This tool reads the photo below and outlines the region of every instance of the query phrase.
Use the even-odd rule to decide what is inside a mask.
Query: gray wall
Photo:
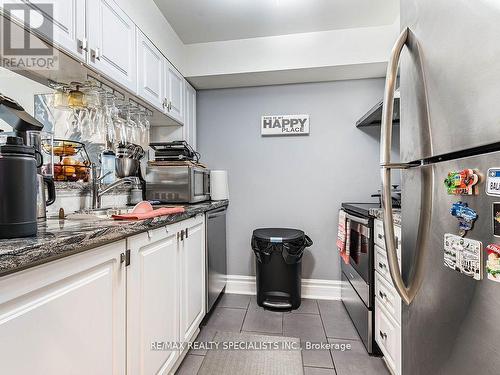
[[[254,263],[250,245],[252,230],[259,227],[293,227],[303,229],[315,242],[303,258],[303,278],[340,279],[340,263],[335,244],[338,212],[341,202],[371,200],[370,195],[379,188],[379,128],[361,131],[355,127],[355,122],[382,97],[384,83],[382,79],[362,80],[199,91],[197,107],[198,147],[203,160],[211,169],[225,169],[229,170],[230,205],[228,216],[228,273],[236,275],[254,275]],[[310,114],[311,134],[307,136],[291,137],[261,137],[260,132],[260,116],[271,114]]]

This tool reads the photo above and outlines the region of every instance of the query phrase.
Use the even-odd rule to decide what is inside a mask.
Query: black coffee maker
[[[15,135],[3,137],[0,147],[0,239],[34,236],[37,232],[37,158],[34,147],[27,145],[26,131],[42,131],[43,125],[29,114],[17,103],[13,100],[0,94],[0,118],[13,128]]]

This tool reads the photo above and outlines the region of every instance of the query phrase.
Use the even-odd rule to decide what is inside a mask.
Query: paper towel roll
[[[228,175],[227,171],[223,170],[211,170],[210,173],[210,182],[211,200],[224,200],[229,199]]]

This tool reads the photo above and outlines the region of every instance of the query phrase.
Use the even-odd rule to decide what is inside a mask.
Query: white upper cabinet
[[[184,130],[184,138],[189,140],[190,145],[196,146],[195,131],[192,127],[196,122],[192,104],[197,98],[192,88],[186,88],[187,83],[182,75],[140,30],[126,13],[112,0],[0,0],[0,8],[9,3],[20,4],[25,3],[43,15],[44,19],[49,21],[48,27],[31,30],[40,36],[118,84],[133,92],[181,125],[189,119],[191,128]],[[190,106],[189,113],[186,113],[186,105]]]
[[[136,77],[137,72],[136,67],[136,27],[132,20],[119,8],[117,4],[110,0],[87,0],[87,31],[90,54],[89,60],[89,64],[120,84],[135,92],[137,88]]]
[[[165,110],[164,102],[165,94],[165,58],[161,53],[138,28],[137,30],[137,68],[138,74],[137,81],[137,91],[138,95],[156,107],[160,110]]]
[[[180,274],[181,278],[180,287],[180,341],[188,341],[193,338],[205,314],[205,227],[204,214],[180,224],[185,224],[184,232],[181,236],[181,240],[179,245],[180,265]]]
[[[178,292],[179,288],[178,279],[178,245],[176,225],[172,225],[135,236],[128,239],[128,244],[130,251],[130,264],[127,275],[127,373],[140,375],[155,374],[170,374],[171,370],[179,356],[179,351],[157,350],[152,350],[151,343],[160,341],[173,342],[179,342],[178,318],[179,313]]]
[[[185,99],[185,108],[184,139],[196,150],[197,146],[196,133],[196,102],[197,92],[190,84],[186,82]]]
[[[185,80],[182,75],[178,72],[172,64],[165,60],[165,72],[166,78],[165,82],[166,86],[165,91],[165,101],[166,113],[181,124],[184,124],[184,104]]]
[[[85,36],[85,0],[30,0],[25,2],[34,10],[41,13],[48,27],[43,26],[39,28],[31,29],[38,35],[64,50],[80,60],[85,61],[86,57]],[[13,3],[13,1],[5,1],[5,4]],[[21,3],[19,0],[15,3]]]

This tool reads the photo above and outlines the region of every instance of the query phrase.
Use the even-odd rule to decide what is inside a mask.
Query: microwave
[[[206,201],[210,199],[210,171],[207,169],[190,165],[181,166],[159,165],[148,165],[145,178],[146,184],[146,199],[152,201],[158,201],[162,203],[196,203]]]

